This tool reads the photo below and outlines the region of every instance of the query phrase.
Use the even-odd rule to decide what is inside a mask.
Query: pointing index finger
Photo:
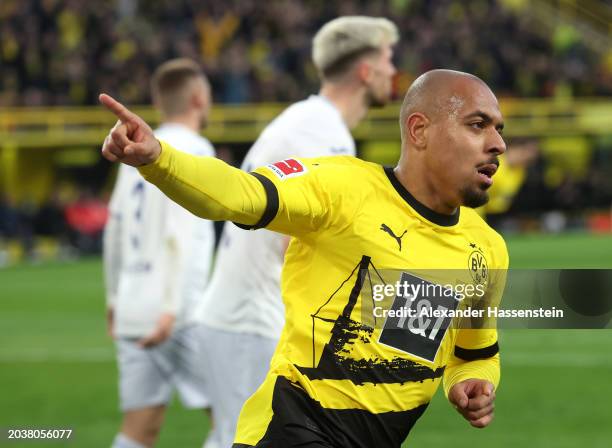
[[[112,112],[124,123],[134,121],[136,115],[129,111],[126,107],[116,100],[109,95],[103,93],[99,95],[99,100],[106,108]]]

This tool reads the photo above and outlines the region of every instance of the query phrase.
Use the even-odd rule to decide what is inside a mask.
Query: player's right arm
[[[328,221],[330,207],[328,191],[317,187],[316,175],[302,161],[291,167],[291,162],[281,162],[280,167],[261,168],[250,175],[217,159],[206,157],[196,157],[173,148],[167,143],[156,140],[150,127],[139,117],[107,95],[101,95],[100,101],[120,119],[106,139],[101,153],[110,161],[118,161],[138,167],[145,179],[159,187],[167,196],[193,213],[205,219],[220,220],[230,220],[249,228],[267,227],[273,230],[294,235],[314,231]],[[290,173],[282,182],[276,169]],[[291,174],[307,174],[302,177],[296,177]]]
[[[265,209],[266,197],[263,186],[253,177],[214,158],[197,158],[189,154],[174,150],[170,145],[164,144],[156,139],[151,128],[145,121],[108,95],[102,94],[99,98],[101,103],[117,116],[118,120],[104,141],[102,155],[111,162],[120,162],[139,168],[146,179],[155,184],[168,196],[176,202],[202,218],[220,220],[233,220],[246,224],[255,224]]]

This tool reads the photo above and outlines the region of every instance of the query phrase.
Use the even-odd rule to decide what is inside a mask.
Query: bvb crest
[[[479,250],[474,250],[470,255],[468,261],[468,268],[473,279],[476,284],[486,284],[488,279],[489,274],[487,262],[485,258],[483,253]]]

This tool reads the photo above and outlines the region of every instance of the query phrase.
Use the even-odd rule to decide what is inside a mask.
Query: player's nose
[[[498,130],[493,128],[489,134],[489,137],[487,141],[487,147],[486,152],[492,154],[497,155],[501,155],[506,151],[507,147],[505,142],[502,136]]]

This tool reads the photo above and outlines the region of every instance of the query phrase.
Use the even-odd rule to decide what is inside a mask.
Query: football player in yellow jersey
[[[238,424],[235,447],[399,447],[441,383],[451,404],[475,427],[486,427],[493,418],[495,392],[500,376],[496,328],[472,330],[447,325],[443,328],[415,328],[402,326],[374,326],[364,317],[365,301],[360,300],[370,272],[385,270],[401,271],[402,278],[416,278],[410,274],[421,270],[474,268],[473,277],[479,284],[492,270],[506,270],[509,260],[503,239],[471,209],[484,204],[505,145],[501,135],[503,124],[496,97],[482,80],[470,74],[436,69],[420,76],[408,90],[400,114],[402,149],[398,165],[393,169],[347,157],[284,160],[247,174],[211,158],[195,158],[156,140],[145,122],[106,94],[99,100],[120,119],[105,140],[102,152],[107,159],[138,166],[141,174],[175,201],[206,219],[230,219],[250,229],[263,227],[293,236],[283,269],[282,290],[286,311],[286,323],[266,380],[244,406]],[[498,303],[502,287],[488,284],[487,301]]]

